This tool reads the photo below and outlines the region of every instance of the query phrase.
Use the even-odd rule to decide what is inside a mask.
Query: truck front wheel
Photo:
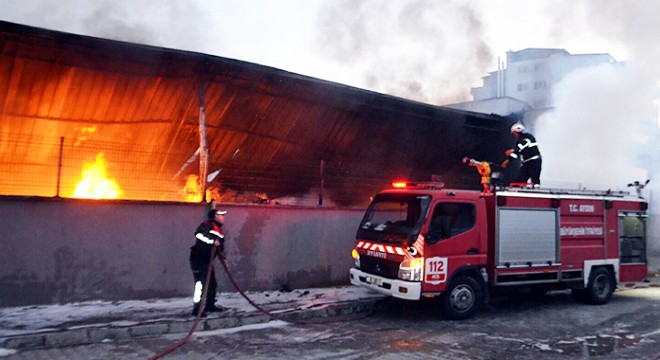
[[[443,312],[448,319],[455,320],[464,319],[469,317],[475,313],[479,308],[482,302],[482,290],[479,284],[473,277],[467,276],[460,276],[451,282],[443,294],[442,298]]]
[[[586,299],[590,304],[601,305],[608,302],[616,286],[614,278],[612,274],[608,269],[601,267],[592,270],[589,282],[585,291]]]

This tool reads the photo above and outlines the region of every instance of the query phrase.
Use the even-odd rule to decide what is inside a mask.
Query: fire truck
[[[510,292],[514,288],[538,293],[553,289],[570,289],[575,298],[591,304],[607,304],[618,283],[644,280],[647,276],[646,241],[646,224],[648,203],[643,199],[618,191],[597,191],[507,187],[491,193],[446,189],[441,182],[425,183],[397,183],[393,188],[381,191],[373,198],[358,228],[353,256],[356,265],[350,269],[350,280],[353,285],[365,287],[397,298],[414,301],[424,298],[438,298],[440,309],[448,319],[462,319],[470,317],[487,301],[493,292]]]

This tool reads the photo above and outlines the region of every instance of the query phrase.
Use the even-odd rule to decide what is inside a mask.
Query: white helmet
[[[517,132],[520,133],[524,131],[525,129],[524,125],[520,123],[515,123],[511,128],[511,133]]]

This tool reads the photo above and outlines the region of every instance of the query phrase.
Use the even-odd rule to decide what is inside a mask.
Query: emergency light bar
[[[442,182],[419,182],[417,183],[397,181],[392,183],[392,187],[398,189],[403,189],[407,188],[412,189],[442,189],[446,185]]]

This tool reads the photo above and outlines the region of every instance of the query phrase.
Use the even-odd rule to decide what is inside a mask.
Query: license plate
[[[369,275],[366,279],[368,283],[372,284],[373,285],[382,286],[382,279],[374,277],[369,277]]]

